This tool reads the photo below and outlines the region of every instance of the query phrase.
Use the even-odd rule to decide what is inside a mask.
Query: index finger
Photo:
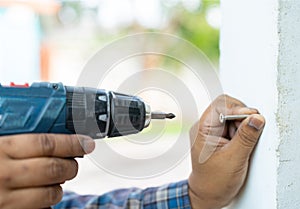
[[[50,134],[24,134],[22,135],[15,135],[0,137],[0,149],[8,155],[9,157],[18,159],[22,158],[43,157],[51,157],[49,156],[58,157],[75,157],[82,156],[89,153],[93,151],[95,147],[95,142],[89,137],[81,135]]]
[[[225,124],[220,123],[219,117],[221,113],[225,115],[228,114],[232,114],[232,113],[234,109],[239,109],[246,106],[242,103],[242,102],[234,98],[227,95],[220,95],[212,102],[202,115],[200,119],[199,125],[200,131],[201,132],[206,135],[223,136],[226,129]]]
[[[223,136],[223,137],[227,135],[227,123],[221,123],[219,119],[220,115],[220,114],[227,115],[253,114],[255,114],[258,112],[257,109],[247,107],[244,103],[237,99],[229,96],[227,95],[222,95],[218,97],[218,98],[214,100],[210,106],[205,112],[202,117],[202,123],[206,128],[210,135],[219,136]]]

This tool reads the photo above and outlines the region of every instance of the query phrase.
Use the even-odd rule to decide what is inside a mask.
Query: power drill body
[[[94,138],[112,137],[137,133],[149,125],[151,118],[151,111],[149,106],[142,101],[139,97],[127,95],[109,91],[83,87],[71,87],[65,86],[61,83],[52,83],[42,82],[40,83],[33,83],[31,86],[25,85],[0,86],[0,135],[6,135],[26,133],[50,133],[81,134],[88,135]]]

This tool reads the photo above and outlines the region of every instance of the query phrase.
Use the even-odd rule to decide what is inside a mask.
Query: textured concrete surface
[[[296,209],[300,208],[300,201],[299,197],[300,185],[300,156],[299,152],[300,142],[300,134],[299,130],[300,118],[300,92],[299,88],[300,78],[300,7],[300,1],[294,0],[279,0],[279,16],[278,21],[280,45],[279,45],[278,68],[278,80],[277,84],[279,96],[278,97],[278,101],[277,124],[279,129],[280,143],[279,147],[277,151],[279,158],[277,188],[277,200],[278,209],[283,209],[287,208],[292,209]]]

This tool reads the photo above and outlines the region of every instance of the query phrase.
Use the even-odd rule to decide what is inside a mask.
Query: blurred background
[[[21,84],[28,82],[41,81],[62,82],[66,85],[75,85],[84,65],[91,56],[105,45],[123,36],[144,32],[160,32],[172,34],[187,40],[199,48],[209,59],[217,70],[219,55],[219,29],[221,22],[219,0],[90,0],[62,0],[58,1],[52,0],[0,0],[0,84],[7,84],[12,81]],[[65,189],[74,190],[79,193],[101,193],[114,188],[135,186],[142,187],[152,186],[187,178],[190,171],[190,163],[188,155],[176,167],[166,173],[156,177],[140,180],[123,178],[106,172],[100,169],[88,158],[79,160],[80,168],[78,177],[73,181],[65,185]],[[163,61],[150,56],[143,56],[143,68],[150,68],[154,66],[169,66],[168,69],[173,69],[175,74],[180,74],[181,66],[173,62]],[[174,124],[175,128],[168,130],[170,139],[176,128]],[[121,141],[117,146],[125,148]],[[134,150],[129,149],[128,155]],[[164,145],[160,144],[156,149]]]

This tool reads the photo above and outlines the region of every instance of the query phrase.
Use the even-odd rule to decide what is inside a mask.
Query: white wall
[[[277,30],[278,7],[277,0],[223,0],[221,3],[222,10],[221,47],[221,54],[220,67],[221,79],[225,92],[240,99],[249,106],[258,108],[262,114],[266,117],[267,123],[252,160],[249,175],[246,186],[235,203],[229,208],[242,209],[273,209],[277,207],[276,199],[277,169],[277,155],[276,151],[279,142],[278,133],[278,128],[276,124],[276,115],[278,103],[277,76],[278,35]]]
[[[247,105],[257,107],[266,118],[267,124],[253,157],[251,164],[249,176],[246,186],[234,204],[229,208],[242,209],[274,209],[300,209],[300,200],[299,196],[300,186],[300,134],[299,130],[300,118],[300,41],[300,1],[296,0],[223,0],[222,4],[223,14],[223,24],[221,34],[221,79],[226,92],[244,101]]]

